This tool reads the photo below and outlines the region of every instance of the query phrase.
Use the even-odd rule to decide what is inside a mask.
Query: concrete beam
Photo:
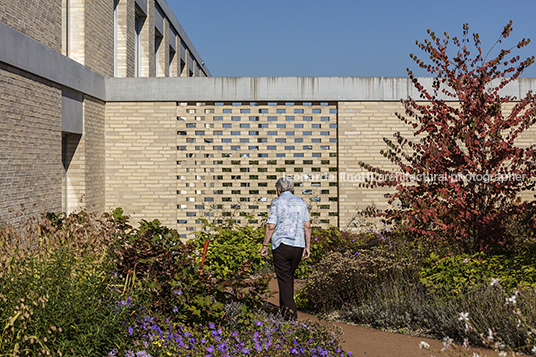
[[[290,101],[398,101],[409,96],[415,99],[420,99],[419,95],[409,78],[363,77],[208,77],[206,78],[106,78],[107,101],[197,101],[201,102],[210,101],[220,101],[224,102],[239,101]],[[536,91],[536,78],[522,78],[503,89],[501,94],[521,97],[525,95],[528,90]],[[420,78],[421,83],[430,89],[433,78]],[[445,101],[453,98],[444,97]]]
[[[105,82],[103,77],[80,64],[4,24],[0,22],[0,61],[14,67],[51,81],[58,84],[88,95],[101,100],[105,100]]]

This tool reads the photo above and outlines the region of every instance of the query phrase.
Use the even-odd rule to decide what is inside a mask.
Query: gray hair
[[[293,180],[286,176],[282,176],[284,177],[279,178],[277,182],[276,183],[276,188],[278,188],[281,194],[282,193],[288,191],[289,191],[294,194],[294,185]]]

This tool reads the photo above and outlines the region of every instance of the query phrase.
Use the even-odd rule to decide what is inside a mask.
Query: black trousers
[[[290,246],[282,243],[273,252],[273,260],[279,288],[279,295],[281,314],[286,319],[297,319],[297,310],[294,298],[294,274],[301,260],[304,248]]]

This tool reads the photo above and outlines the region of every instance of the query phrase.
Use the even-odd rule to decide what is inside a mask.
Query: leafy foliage
[[[336,252],[330,253],[317,264],[314,271],[310,274],[305,285],[298,293],[300,302],[307,304],[300,307],[308,307],[322,312],[326,312],[357,304],[370,292],[368,287],[378,284],[394,277],[401,277],[410,268],[406,262],[393,259],[392,253],[379,247],[371,250],[362,250],[350,255]]]
[[[113,346],[124,346],[125,339],[120,328],[129,319],[113,310],[114,294],[108,289],[111,264],[111,255],[107,243],[111,237],[109,233],[112,226],[103,223],[97,226],[90,215],[84,212],[68,215],[60,214],[47,214],[41,220],[31,221],[24,228],[22,233],[9,227],[3,227],[0,231],[0,258],[4,263],[0,269],[0,322],[4,328],[0,333],[0,355],[46,355],[99,356]]]
[[[352,354],[342,352],[339,346],[341,331],[335,327],[324,323],[310,323],[286,322],[273,317],[258,319],[249,327],[236,330],[228,326],[218,326],[213,323],[203,326],[194,324],[174,326],[168,322],[161,324],[150,318],[144,318],[139,324],[129,328],[129,332],[137,342],[132,349],[113,350],[113,355],[123,356],[144,356],[148,355],[157,356],[181,356],[186,355],[194,357],[217,356],[303,356],[348,356]]]
[[[367,326],[440,339],[448,337],[460,344],[466,339],[473,346],[486,346],[493,345],[493,341],[502,341],[509,349],[522,350],[534,340],[531,328],[536,321],[536,315],[533,307],[535,296],[534,290],[524,291],[517,299],[518,313],[513,313],[512,308],[505,303],[505,297],[511,296],[499,286],[492,286],[488,283],[475,285],[456,292],[441,291],[431,294],[415,279],[394,279],[374,286],[368,296],[356,304],[340,311],[339,315],[342,319]],[[461,312],[468,312],[472,325],[480,329],[468,330],[463,322],[459,318]],[[493,340],[484,341],[479,334],[482,330],[487,337],[492,330]],[[527,324],[520,324],[520,318],[524,318]]]
[[[435,76],[428,90],[408,68],[408,74],[424,103],[412,98],[403,101],[406,115],[397,113],[398,119],[415,129],[415,139],[411,140],[395,132],[394,140],[384,139],[389,148],[381,153],[399,167],[400,173],[379,169],[365,163],[359,163],[368,170],[384,175],[385,181],[374,181],[371,185],[395,186],[397,190],[389,202],[400,201],[400,207],[387,211],[387,217],[406,223],[411,230],[438,240],[446,240],[460,245],[467,251],[490,249],[498,245],[513,246],[512,236],[506,235],[504,223],[510,215],[516,215],[532,207],[533,202],[519,202],[519,192],[534,189],[536,169],[535,144],[527,148],[516,147],[516,139],[536,121],[535,98],[531,92],[521,99],[504,94],[501,90],[518,78],[525,69],[534,62],[534,57],[521,61],[520,57],[511,55],[512,49],[525,47],[530,41],[524,38],[511,48],[501,50],[497,56],[490,60],[483,54],[478,34],[473,35],[473,42],[476,53],[473,57],[468,47],[470,42],[468,25],[464,25],[462,38],[451,38],[447,32],[442,39],[428,29],[430,39],[416,44],[430,57],[431,65],[411,54],[417,65]],[[509,37],[513,27],[511,21],[503,30],[497,44]],[[458,52],[450,56],[452,44]],[[411,184],[403,183],[407,179],[411,180]]]
[[[205,219],[203,230],[197,233],[194,243],[196,250],[197,261],[201,260],[200,254],[203,250],[205,242],[208,240],[208,249],[206,254],[206,258],[204,263],[207,269],[217,276],[222,277],[226,277],[230,274],[239,270],[245,261],[250,261],[252,272],[259,271],[265,267],[265,263],[260,255],[264,234],[262,227],[244,226],[240,226],[232,222],[225,225],[219,225],[215,223],[208,223]]]
[[[199,251],[193,241],[182,243],[177,232],[161,225],[157,219],[151,222],[141,221],[139,229],[132,229],[120,237],[116,251],[117,273],[123,282],[121,286],[124,294],[128,294],[140,301],[154,316],[171,316],[171,320],[178,322],[221,322],[225,317],[225,307],[232,302],[240,302],[243,307],[243,316],[251,316],[252,312],[263,305],[264,296],[267,292],[268,277],[264,276],[250,280],[251,262],[243,261],[231,272],[223,277],[213,275],[201,266],[199,259]],[[247,319],[243,317],[240,322],[247,323]]]
[[[420,270],[420,276],[422,283],[431,290],[437,289],[458,292],[468,287],[480,284],[484,281],[488,282],[492,279],[499,279],[502,285],[505,289],[514,290],[521,286],[528,288],[536,288],[536,257],[533,252],[527,251],[523,251],[514,254],[510,253],[498,254],[487,256],[483,253],[469,254],[462,254],[454,256],[448,256],[441,259],[433,253],[424,263],[424,267]]]

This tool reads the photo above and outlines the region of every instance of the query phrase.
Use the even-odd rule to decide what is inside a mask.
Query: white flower
[[[466,313],[462,312],[460,313],[459,314],[459,318],[457,318],[461,321],[467,321],[467,322],[469,321],[468,318],[469,313]]]
[[[501,356],[505,356],[503,357],[507,356],[507,353],[505,351],[501,351],[498,355]]]
[[[449,349],[453,346],[452,345],[453,340],[451,339],[448,336],[443,338],[443,344],[444,346],[441,351],[444,351]]]
[[[512,297],[508,298],[506,298],[506,305],[510,304],[510,303],[515,305],[516,303],[516,295],[515,293]]]
[[[430,345],[424,341],[422,341],[419,343],[419,347],[422,348],[426,349],[430,349]]]
[[[531,350],[532,353],[536,355],[536,346],[533,346]]]
[[[482,357],[480,355],[474,352],[473,353],[473,357]]]
[[[491,286],[495,286],[499,285],[499,279],[497,278],[492,278],[491,281]]]
[[[488,341],[493,342],[494,337],[492,336],[494,335],[493,331],[489,328],[488,329],[488,338],[487,336]]]
[[[467,338],[465,338],[463,345],[465,348],[469,348],[469,342]]]

